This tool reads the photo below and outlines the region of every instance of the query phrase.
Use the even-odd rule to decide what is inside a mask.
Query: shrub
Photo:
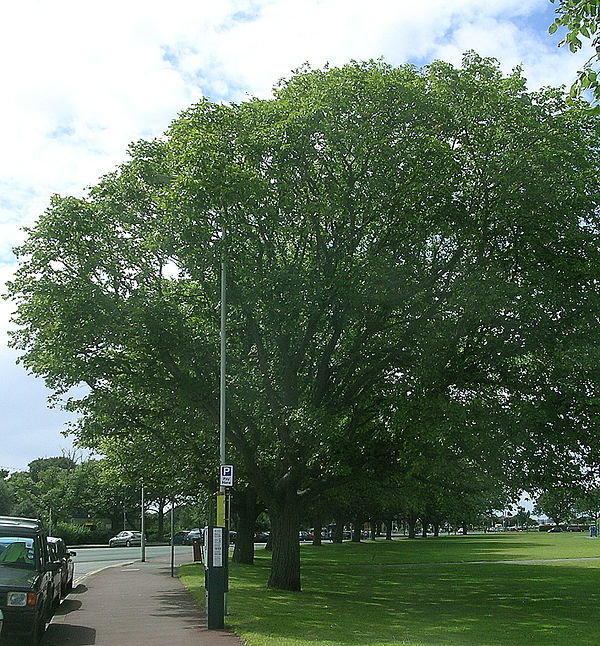
[[[52,527],[52,535],[63,539],[67,545],[98,544],[98,543],[105,544],[112,535],[111,530],[97,529],[92,529],[88,527],[64,522],[60,522]]]

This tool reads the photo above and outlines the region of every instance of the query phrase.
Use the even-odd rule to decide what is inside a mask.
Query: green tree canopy
[[[322,70],[302,69],[275,89],[273,99],[225,106],[204,100],[180,115],[160,141],[137,143],[130,148],[130,160],[93,187],[86,198],[55,197],[17,252],[22,264],[8,290],[17,303],[13,341],[26,365],[61,395],[84,383],[89,392],[69,405],[83,415],[76,431],[92,445],[107,433],[128,440],[142,429],[169,443],[176,428],[197,460],[216,465],[218,412],[219,268],[223,259],[228,266],[228,449],[241,477],[253,487],[269,509],[274,544],[270,586],[300,589],[298,524],[304,500],[351,477],[359,464],[373,468],[395,463],[400,429],[409,429],[412,415],[424,429],[428,410],[440,412],[433,430],[467,463],[479,448],[504,463],[541,465],[551,457],[573,455],[595,441],[595,424],[583,418],[583,401],[597,398],[592,362],[580,361],[564,374],[563,367],[584,349],[597,357],[598,181],[598,124],[593,115],[576,105],[568,108],[560,91],[528,92],[519,69],[505,78],[495,62],[469,53],[460,69],[439,61],[420,69],[369,62]]]

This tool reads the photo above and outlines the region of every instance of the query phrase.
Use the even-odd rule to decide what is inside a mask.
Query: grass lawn
[[[230,571],[229,613],[225,622],[251,646],[372,646],[395,645],[418,646],[582,646],[596,644],[600,613],[600,557],[600,539],[592,539],[586,534],[513,533],[463,536],[341,545],[305,546],[301,549],[303,592],[293,593],[269,590],[266,586],[271,554],[259,549],[254,567],[232,564]],[[204,573],[201,565],[195,564],[180,568],[181,578],[202,603],[204,599]]]

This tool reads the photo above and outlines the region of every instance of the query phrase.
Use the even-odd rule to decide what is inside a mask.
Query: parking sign
[[[220,486],[227,487],[233,487],[233,465],[220,465]]]

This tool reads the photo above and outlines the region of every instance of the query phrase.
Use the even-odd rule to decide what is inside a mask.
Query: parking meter
[[[225,571],[227,560],[227,545],[225,537],[225,528],[210,526],[204,528],[204,552],[207,629],[224,629],[224,621],[225,605],[224,601],[225,587]]]

